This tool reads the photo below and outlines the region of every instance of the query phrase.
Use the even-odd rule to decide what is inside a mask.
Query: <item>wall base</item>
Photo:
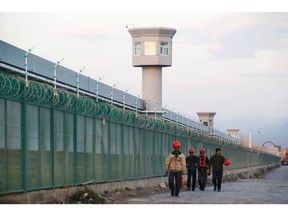
[[[0,203],[7,203],[26,204],[61,203],[66,203],[70,196],[71,196],[77,192],[85,189],[85,187],[90,189],[101,195],[104,191],[123,190],[126,188],[135,189],[139,187],[145,188],[146,187],[152,187],[159,186],[162,181],[168,185],[168,177],[158,177],[156,178],[150,178],[134,180],[114,182],[110,182],[98,184],[83,186],[75,186],[64,188],[59,188],[50,190],[46,190],[31,192],[23,194],[12,194],[0,197]],[[268,172],[275,168],[281,166],[278,164],[272,164],[274,165],[269,165],[254,167],[224,171],[223,181],[231,181],[235,180],[239,178],[259,178],[264,176]],[[211,176],[209,176],[207,184],[211,183]]]

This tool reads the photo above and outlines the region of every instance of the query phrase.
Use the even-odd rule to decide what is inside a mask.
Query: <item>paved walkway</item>
[[[288,204],[288,166],[282,166],[275,169],[268,174],[262,179],[242,179],[235,182],[231,182],[223,183],[221,192],[214,192],[212,187],[206,187],[205,191],[200,191],[198,188],[194,191],[184,191],[187,189],[185,188],[181,191],[179,197],[171,197],[170,193],[153,195],[145,197],[129,199],[126,203],[137,204]]]

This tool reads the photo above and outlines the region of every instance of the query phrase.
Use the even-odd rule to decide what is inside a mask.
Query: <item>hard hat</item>
[[[226,159],[224,163],[225,166],[229,166],[230,164],[230,160],[228,159]]]
[[[200,150],[200,153],[204,153],[205,151],[204,147],[203,149],[202,147]]]
[[[192,148],[190,148],[189,151],[189,153],[194,153],[194,149]]]
[[[178,147],[180,147],[181,146],[179,141],[174,141],[173,144],[173,148]]]

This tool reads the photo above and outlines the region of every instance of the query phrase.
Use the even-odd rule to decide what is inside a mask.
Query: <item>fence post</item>
[[[54,167],[55,165],[54,160],[55,156],[54,143],[55,143],[54,138],[54,119],[55,113],[54,113],[55,111],[53,107],[51,110],[50,127],[50,136],[51,158],[51,175],[52,188],[56,187],[55,186],[55,174]]]
[[[107,174],[109,181],[111,178],[111,159],[110,161],[111,157],[110,158],[111,154],[110,156],[111,152],[111,141],[110,143],[111,137],[111,117],[109,117],[109,121],[106,122],[108,123],[107,128],[108,132],[106,133],[108,134],[107,139],[107,159],[108,165],[107,163],[108,167],[108,176]],[[113,100],[112,98],[112,102],[113,104]],[[115,144],[116,146],[116,141]]]
[[[96,181],[96,162],[95,158],[96,154],[96,117],[91,118],[93,119],[93,144],[92,148],[93,156],[93,177]]]
[[[27,105],[25,100],[24,98],[22,113],[23,119],[22,126],[23,132],[22,136],[23,144],[23,188],[24,194],[27,190],[27,156],[27,129],[26,125],[27,117]]]
[[[122,180],[123,180],[125,179],[124,166],[125,168],[124,164],[125,166],[125,160],[124,156],[125,158],[124,153],[125,153],[124,150],[124,122],[122,122],[121,133],[122,138],[121,145],[121,149],[122,153],[121,151],[122,157],[122,167],[121,165],[122,173]]]
[[[4,99],[4,111],[5,121],[4,126],[5,126],[4,128],[5,132],[4,130],[5,138],[4,136],[5,147],[4,145],[5,151],[5,167],[4,165],[5,169],[4,172],[6,176],[6,180],[5,185],[6,187],[5,188],[7,192],[9,187],[8,181],[9,183],[8,174],[8,146],[7,139],[8,141],[7,134],[7,99]]]
[[[87,175],[88,170],[87,161],[87,153],[88,155],[87,150],[87,120],[86,122],[87,116],[83,116],[84,118],[84,147],[85,163],[85,181],[89,181],[90,179],[87,178],[88,174]]]
[[[134,163],[133,161],[134,165],[134,180],[135,178],[137,175],[136,176],[136,172],[137,168],[136,170],[137,164],[137,153],[136,148],[138,144],[139,146],[139,142],[136,142],[136,127],[134,124]]]
[[[65,137],[66,132],[65,128],[66,128],[65,124],[66,116],[65,118],[66,114],[67,113],[63,112],[63,152],[64,164],[63,168],[64,166],[64,181],[67,186],[67,174],[68,170],[67,172],[68,168],[67,157],[68,152],[67,149],[68,151],[67,147],[66,136]]]
[[[73,130],[74,128],[73,139],[73,144],[74,150],[73,148],[74,154],[74,185],[77,185],[77,110],[74,115],[73,113],[74,125],[74,126]]]
[[[43,182],[42,178],[43,178],[42,172],[43,168],[42,170],[43,164],[43,142],[40,141],[41,137],[41,133],[40,131],[41,127],[41,123],[40,118],[41,118],[40,111],[40,106],[37,106],[38,110],[38,120],[37,118],[38,122],[38,140],[40,155],[40,160],[39,164],[40,162],[39,173],[39,179],[40,177],[39,181],[41,186],[42,186],[42,182]]]

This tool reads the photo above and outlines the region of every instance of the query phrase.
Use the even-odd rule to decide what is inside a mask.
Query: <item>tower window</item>
[[[136,42],[134,45],[134,55],[136,56],[140,56],[141,54],[141,43],[140,42]]]
[[[169,55],[168,48],[168,42],[160,42],[160,55],[167,55],[165,56]]]
[[[144,41],[145,51],[145,55],[156,55],[156,42],[154,41],[146,41],[145,43]]]

